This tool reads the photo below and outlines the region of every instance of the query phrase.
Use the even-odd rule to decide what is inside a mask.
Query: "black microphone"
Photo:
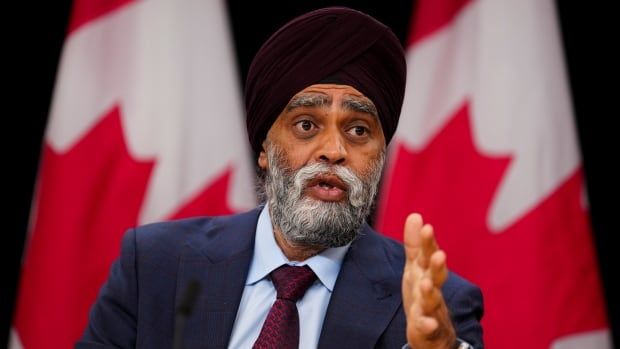
[[[191,280],[188,284],[182,299],[176,310],[173,343],[173,349],[183,349],[183,334],[186,321],[191,314],[194,308],[195,302],[200,290],[200,286],[199,282],[195,280]]]

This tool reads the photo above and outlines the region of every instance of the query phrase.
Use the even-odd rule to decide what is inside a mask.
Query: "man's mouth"
[[[319,175],[308,182],[306,186],[306,192],[315,198],[324,201],[340,201],[345,198],[347,190],[347,185],[338,177],[334,175]]]

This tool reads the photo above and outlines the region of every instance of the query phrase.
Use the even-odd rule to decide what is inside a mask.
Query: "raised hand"
[[[403,276],[402,287],[403,304],[407,320],[407,338],[409,346],[414,349],[450,349],[455,342],[456,336],[441,289],[448,276],[448,271],[445,252],[440,249],[435,238],[432,225],[423,223],[422,217],[415,213],[408,216],[404,228],[404,242],[406,254],[406,262]]]

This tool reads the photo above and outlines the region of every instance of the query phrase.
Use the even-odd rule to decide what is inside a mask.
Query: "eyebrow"
[[[290,111],[296,108],[303,107],[322,107],[331,105],[332,99],[326,95],[313,93],[311,94],[302,94],[293,97],[291,101],[287,106],[287,111]],[[377,109],[371,101],[365,98],[365,99],[349,97],[345,97],[342,102],[342,107],[347,110],[369,114],[378,117]]]
[[[290,111],[296,108],[301,107],[319,107],[332,105],[331,104],[332,101],[330,97],[322,94],[302,94],[293,97],[291,101],[287,106],[287,111]]]
[[[377,110],[375,106],[370,100],[357,98],[346,97],[342,103],[342,107],[345,109],[354,111],[362,113],[366,113],[378,117]]]

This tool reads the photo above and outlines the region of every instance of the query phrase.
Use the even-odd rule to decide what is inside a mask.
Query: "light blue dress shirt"
[[[317,280],[306,292],[303,298],[297,302],[300,325],[300,343],[299,348],[317,348],[324,319],[330,298],[344,257],[350,245],[328,249],[302,262],[289,261],[276,243],[267,204],[261,212],[257,223],[256,236],[253,256],[228,347],[232,349],[245,348],[251,348],[258,336],[269,311],[276,298],[276,291],[269,277],[270,272],[285,264],[302,266],[307,264],[317,276]]]

